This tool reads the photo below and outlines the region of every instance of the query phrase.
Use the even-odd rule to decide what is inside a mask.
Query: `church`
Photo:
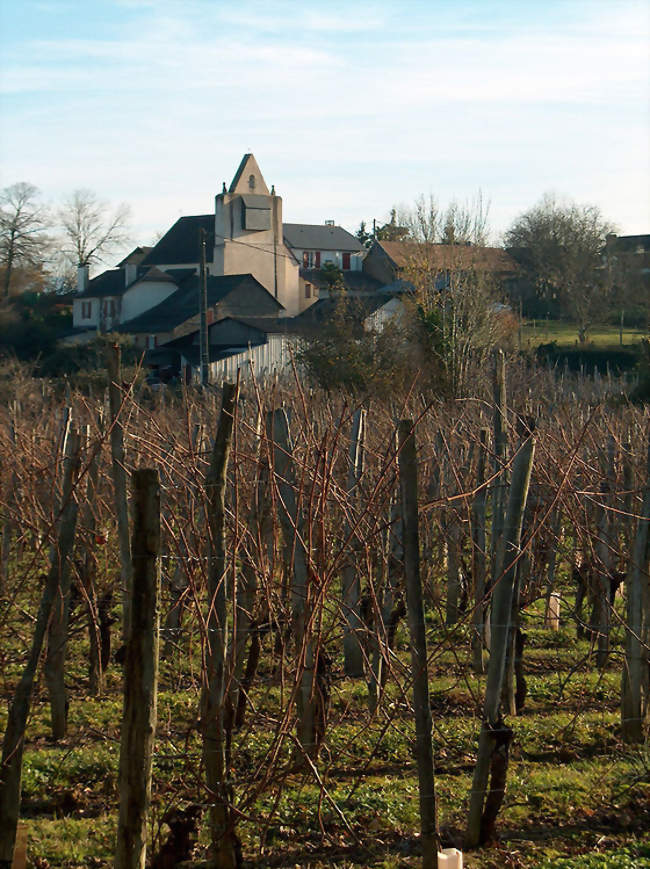
[[[283,224],[283,203],[272,185],[270,191],[253,154],[245,154],[229,186],[216,195],[213,214],[180,217],[152,248],[137,248],[116,267],[89,280],[87,269],[78,269],[78,291],[73,304],[73,324],[79,337],[99,332],[120,331],[132,335],[142,346],[155,347],[198,329],[199,272],[202,259],[206,263],[208,292],[208,320],[210,324],[226,317],[284,318],[298,316],[318,299],[317,285],[309,279],[308,269],[329,262],[346,271],[360,271],[364,250],[358,239],[329,220],[322,225]]]

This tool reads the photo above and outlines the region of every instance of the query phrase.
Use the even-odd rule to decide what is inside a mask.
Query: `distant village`
[[[372,240],[367,247],[354,235],[327,219],[322,225],[283,223],[283,199],[268,187],[253,154],[245,154],[231,182],[215,198],[215,213],[180,217],[153,247],[137,247],[115,267],[89,280],[88,267],[79,267],[77,291],[73,301],[73,332],[62,341],[68,346],[92,341],[98,333],[118,332],[132,337],[135,344],[147,351],[147,365],[163,378],[194,378],[200,365],[200,303],[202,284],[205,288],[210,376],[232,376],[239,367],[259,375],[280,369],[289,362],[293,342],[328,319],[337,300],[337,289],[355,300],[355,310],[367,328],[381,329],[386,322],[400,316],[403,295],[412,289],[402,272],[410,257],[414,242]],[[463,258],[486,269],[501,281],[516,281],[519,270],[515,261],[501,247],[465,250]],[[437,245],[441,274],[446,269],[444,245]],[[333,284],[326,276],[337,276]]]
[[[526,273],[520,258],[503,248],[472,244],[419,243],[373,234],[361,239],[329,220],[319,225],[283,223],[283,201],[272,186],[270,191],[254,156],[250,152],[243,157],[230,185],[215,196],[214,213],[180,217],[153,247],[136,247],[115,267],[90,279],[88,266],[78,267],[76,292],[72,298],[72,328],[58,343],[63,347],[86,345],[103,333],[120,333],[144,351],[150,380],[161,382],[190,382],[200,376],[202,359],[210,379],[234,376],[238,370],[258,377],[284,369],[292,360],[297,342],[327,324],[342,297],[353,302],[358,327],[380,332],[388,322],[399,321],[414,290],[411,266],[426,246],[428,281],[443,290],[452,270],[481,272],[510,300],[527,296]],[[607,239],[607,250],[641,255],[640,266],[647,272],[650,236],[620,237],[612,235]]]

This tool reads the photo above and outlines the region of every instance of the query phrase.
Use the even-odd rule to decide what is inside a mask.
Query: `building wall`
[[[263,339],[264,333],[259,330],[233,319],[225,319],[221,321],[213,324],[209,328],[209,342],[211,346],[247,346],[252,343],[256,343]],[[198,334],[192,342],[197,346],[200,344]]]
[[[244,202],[239,194],[223,193],[217,196],[215,202],[215,245],[211,275],[245,274],[250,273],[285,307],[287,315],[293,316],[301,311],[301,305],[298,264],[294,262],[283,241],[282,220],[282,197],[254,193],[268,201],[271,219],[271,229],[247,230],[243,228]]]
[[[385,284],[389,284],[393,282],[397,276],[397,272],[392,263],[378,245],[373,245],[363,260],[363,271]]]
[[[397,298],[392,298],[366,318],[363,323],[364,329],[367,331],[381,332],[389,322],[393,322],[398,325],[402,323],[405,315],[405,309],[403,301]]]
[[[104,333],[109,332],[118,326],[120,322],[121,302],[121,297],[117,296],[111,297],[104,297],[99,300],[99,331]]]
[[[134,283],[124,294],[122,301],[120,322],[123,323],[156,306],[176,290],[176,285],[168,282],[147,282]]]
[[[332,263],[339,268],[345,271],[362,271],[363,255],[360,253],[350,253],[350,268],[344,270],[343,251],[322,250],[316,251],[317,250],[292,249],[294,254],[300,265],[306,268],[317,268],[315,253],[319,254],[318,261],[321,267],[328,262]],[[310,261],[305,263],[305,254],[310,254]]]
[[[73,299],[73,328],[97,328],[99,324],[99,299]],[[82,305],[87,305],[90,304],[91,307],[90,318],[82,318]]]
[[[77,299],[73,299],[73,327],[78,328],[95,328],[102,332],[107,332],[119,325],[121,301],[119,296],[108,297]],[[82,318],[83,306],[89,303],[91,307],[90,318]]]

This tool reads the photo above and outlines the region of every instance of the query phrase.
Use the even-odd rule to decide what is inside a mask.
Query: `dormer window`
[[[256,182],[254,174],[250,174],[248,184],[249,185],[249,189],[250,191],[254,191],[256,184]]]

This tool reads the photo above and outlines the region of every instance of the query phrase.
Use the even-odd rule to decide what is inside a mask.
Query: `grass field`
[[[522,349],[534,348],[540,344],[555,341],[559,347],[573,348],[578,346],[578,333],[577,328],[574,324],[552,320],[527,320],[522,329]],[[588,345],[594,348],[606,349],[629,348],[639,344],[642,338],[647,337],[649,332],[637,329],[623,329],[622,336],[622,345],[620,331],[617,326],[597,326],[588,333]]]
[[[611,667],[601,674],[595,670],[588,642],[575,640],[575,626],[566,620],[558,634],[542,626],[541,601],[530,607],[523,621],[528,638],[525,657],[528,698],[523,715],[508,721],[515,731],[505,802],[499,825],[501,839],[494,847],[465,855],[466,867],[650,867],[650,756],[647,749],[625,748],[619,739],[620,647],[614,646]],[[232,783],[242,811],[239,832],[248,866],[309,867],[418,867],[418,791],[412,717],[397,684],[388,683],[388,709],[396,713],[391,722],[382,712],[372,718],[366,709],[364,680],[343,679],[339,660],[335,667],[330,726],[320,758],[321,787],[312,775],[294,770],[289,752],[278,766],[277,778],[258,795],[254,794],[255,771],[270,743],[271,731],[258,726],[235,735]],[[28,730],[23,779],[23,813],[28,832],[31,867],[111,867],[117,807],[117,774],[121,704],[119,667],[111,665],[105,697],[87,697],[83,633],[71,643],[69,737],[55,745],[49,739],[49,711],[44,689],[38,692]],[[444,651],[431,668],[431,688],[440,824],[445,844],[460,844],[466,817],[484,684],[467,670],[468,639],[461,631],[451,651]],[[162,662],[150,835],[152,853],[165,830],[161,818],[168,807],[195,801],[201,790],[200,743],[196,729],[199,688],[195,658],[187,657],[188,643],[181,658]],[[4,642],[3,682],[5,702],[32,625],[25,608],[12,626],[10,648]],[[256,720],[275,720],[281,689],[276,673],[262,667],[262,688],[255,691]],[[399,635],[398,654],[405,664],[408,660],[405,626]],[[440,637],[446,630],[436,616],[431,626]],[[197,855],[201,856],[208,838],[202,829]],[[1,711],[0,729],[6,716],[6,701]]]

